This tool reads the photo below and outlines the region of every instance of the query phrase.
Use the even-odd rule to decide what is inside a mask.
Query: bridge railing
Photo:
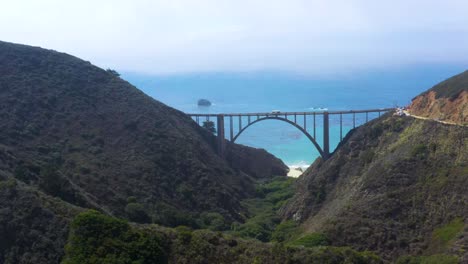
[[[234,142],[240,134],[248,127],[254,123],[268,119],[275,119],[285,121],[299,128],[314,144],[325,159],[329,156],[330,138],[330,126],[339,125],[340,129],[340,143],[344,138],[343,127],[344,121],[350,127],[352,122],[352,128],[367,122],[371,119],[373,114],[380,118],[382,113],[396,110],[394,108],[381,108],[377,109],[355,110],[336,111],[286,112],[265,112],[243,113],[221,113],[217,114],[205,113],[207,114],[199,113],[189,114],[200,126],[200,121],[210,121],[212,117],[216,123],[218,138],[218,150],[221,156],[224,151],[225,127],[224,119],[229,118],[229,139]],[[316,121],[321,119],[322,123],[323,133],[322,135],[323,143],[321,147],[317,144],[317,127],[321,126]],[[237,123],[238,129],[235,134],[234,119],[237,119]],[[343,116],[352,115],[352,120],[345,120]],[[361,114],[365,114],[365,118],[359,123]],[[311,126],[312,128],[311,134],[309,132]],[[330,123],[330,115],[332,123]],[[308,125],[308,121],[312,123]]]
[[[391,111],[396,109],[394,108],[378,108],[380,109],[359,110],[355,110],[333,111],[315,111],[293,112],[262,112],[240,113],[187,113],[188,116],[195,117],[197,116],[202,117],[215,117],[221,115],[228,117],[231,116],[270,116],[281,116],[288,115],[286,116],[301,115],[322,115],[326,113],[332,115],[341,114],[366,113],[376,112],[374,113],[382,112],[380,113]]]

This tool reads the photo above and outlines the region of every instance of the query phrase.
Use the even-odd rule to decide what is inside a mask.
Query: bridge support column
[[[324,112],[323,115],[323,155],[324,160],[328,159],[330,155],[329,144],[329,114],[328,112]]]
[[[217,151],[219,156],[224,157],[225,151],[225,139],[224,120],[224,115],[217,115]]]

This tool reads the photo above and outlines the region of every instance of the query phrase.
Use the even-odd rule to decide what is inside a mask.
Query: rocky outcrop
[[[448,98],[436,98],[436,92],[431,91],[423,95],[417,97],[413,100],[409,110],[411,114],[415,115],[448,122],[466,125],[468,125],[468,92],[464,91],[462,92],[452,100]]]
[[[468,71],[465,72],[444,81],[427,91],[413,99],[408,111],[413,115],[454,123],[468,125]]]

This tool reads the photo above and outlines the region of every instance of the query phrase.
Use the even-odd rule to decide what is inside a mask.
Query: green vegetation
[[[388,115],[379,120],[373,121],[353,131],[348,140],[336,151],[331,159],[324,163],[317,162],[301,180],[302,185],[297,196],[282,209],[289,218],[293,218],[299,212],[305,229],[313,229],[325,235],[331,245],[347,245],[357,248],[372,248],[388,262],[394,261],[403,254],[428,255],[447,253],[462,257],[465,253],[463,246],[463,218],[466,214],[467,164],[468,150],[466,146],[466,128],[436,124],[432,122]],[[301,242],[305,246],[310,241],[312,246],[317,245],[312,234],[309,238],[305,234],[303,238],[297,236],[285,243],[289,246]],[[320,204],[316,197],[317,191],[323,186],[327,186],[327,205]],[[433,259],[444,259],[444,255],[421,258],[428,263]],[[454,261],[455,257],[446,255],[447,261]],[[330,193],[334,195],[333,199],[328,200]],[[433,235],[426,230],[434,230]]]
[[[184,226],[180,226],[174,229],[177,231],[177,239],[183,243],[181,244],[189,244],[192,239],[193,230],[191,228]]]
[[[67,264],[96,264],[100,263],[117,264],[135,264],[166,263],[167,259],[166,253],[164,249],[165,246],[160,235],[148,232],[137,231],[131,228],[127,222],[104,215],[96,211],[91,210],[80,214],[75,218],[71,224],[70,236],[66,248],[66,255],[62,263]]]
[[[125,212],[129,220],[140,223],[149,223],[151,222],[151,218],[150,218],[142,204],[134,202],[130,203],[129,202],[125,208]]]
[[[465,224],[462,218],[456,218],[444,226],[437,228],[433,231],[431,243],[429,248],[430,252],[434,253],[436,252],[440,252],[447,248],[450,244],[463,229]]]
[[[12,178],[9,178],[5,180],[4,181],[0,180],[0,190],[5,189],[13,189],[15,188],[17,184],[16,180]]]
[[[298,225],[295,221],[289,220],[281,223],[277,225],[275,229],[271,235],[271,239],[272,241],[281,242],[288,241],[295,237],[299,234]]]
[[[14,173],[14,177],[26,183],[30,183],[32,179],[31,175],[30,174],[26,167],[24,165],[20,165],[15,169]]]
[[[309,247],[324,246],[329,245],[329,240],[326,236],[326,235],[319,233],[311,233],[297,239],[288,244],[295,246],[300,246]]]
[[[371,163],[375,155],[375,152],[371,149],[369,149],[362,152],[361,153],[361,160],[363,164],[367,164]]]
[[[273,241],[284,241],[290,239],[298,227],[293,222],[289,221],[281,223],[279,216],[277,214],[277,210],[289,199],[293,196],[294,192],[293,184],[295,180],[294,178],[282,177],[276,177],[272,179],[258,184],[257,189],[257,196],[256,198],[243,201],[243,205],[247,207],[250,217],[242,224],[233,226],[233,234],[246,238],[254,238],[264,242]]]
[[[0,178],[5,179],[13,174],[20,188],[8,188],[9,183],[1,183],[0,226],[9,226],[4,230],[0,227],[0,263],[35,263],[39,262],[58,263],[65,242],[63,232],[67,231],[69,220],[76,214],[67,212],[79,208],[97,208],[134,222],[157,223],[172,227],[183,225],[195,228],[208,228],[214,230],[229,229],[231,219],[241,219],[248,212],[238,205],[243,197],[254,197],[254,178],[269,178],[268,171],[273,171],[284,175],[288,167],[265,151],[236,145],[229,149],[231,160],[224,160],[217,156],[214,146],[215,138],[211,133],[199,128],[191,119],[145,94],[127,82],[117,77],[118,73],[112,70],[107,71],[94,66],[90,63],[64,53],[0,41],[0,102],[0,122],[2,129],[0,137]],[[54,224],[49,226],[55,212],[49,202],[31,207],[32,195],[27,200],[21,195],[29,189],[46,200],[53,199],[66,201],[67,205]],[[44,212],[40,215],[38,207],[45,207]],[[16,259],[12,261],[4,261],[9,256]]]
[[[91,210],[78,214],[72,223],[68,242],[66,246],[66,254],[62,264],[85,264],[98,263],[111,264],[183,263],[272,263],[382,263],[378,257],[368,252],[357,252],[347,247],[322,247],[310,248],[290,247],[281,243],[267,244],[252,240],[243,240],[232,237],[219,232],[214,232],[206,230],[193,230],[189,227],[181,226],[173,229],[154,226],[131,226],[125,221],[104,215],[96,211]]]
[[[63,191],[64,180],[59,173],[56,167],[51,165],[50,165],[43,167],[41,170],[40,176],[41,176],[39,183],[39,187],[45,191],[47,193],[54,196],[61,196],[61,195]]]
[[[423,159],[427,157],[428,155],[428,147],[424,144],[418,144],[414,146],[411,151],[411,157],[419,159]]]
[[[213,121],[204,121],[202,125],[202,127],[206,129],[212,133],[216,133],[216,129]]]
[[[396,263],[399,264],[458,264],[459,262],[458,258],[455,256],[440,254],[436,255],[426,256],[404,256],[399,258]]]
[[[228,229],[229,227],[225,219],[220,213],[214,212],[203,212],[198,218],[197,223],[198,227],[215,231],[223,231]]]
[[[237,226],[247,238],[258,238],[279,243],[267,244],[252,240],[245,241],[223,233],[206,230],[194,230],[190,227],[182,226],[173,229],[160,227],[153,225],[146,226],[130,225],[125,221],[108,216],[92,210],[78,214],[71,223],[69,237],[66,247],[66,254],[62,262],[66,264],[81,263],[193,263],[251,263],[254,259],[258,263],[308,263],[313,262],[342,263],[346,261],[353,263],[380,263],[380,259],[366,252],[357,252],[348,248],[322,247],[308,248],[288,245],[287,242],[292,240],[299,235],[297,224],[293,221],[280,222],[276,212],[279,206],[292,196],[294,178],[278,177],[271,180],[264,181],[257,186],[258,198],[246,201],[252,214],[245,224]],[[223,216],[216,212],[207,212],[193,216],[195,226],[215,230],[226,230],[228,226]],[[144,211],[143,207],[135,196],[128,196],[127,201],[126,212],[129,218],[138,219]],[[314,245],[324,245],[322,236],[320,239],[315,238]],[[255,230],[251,233],[247,233],[248,230]]]
[[[454,238],[459,232],[463,230],[464,224],[464,222],[462,218],[457,218],[453,220],[453,221],[446,225],[440,228],[435,229],[433,233],[433,239],[437,239],[446,244],[447,243]]]

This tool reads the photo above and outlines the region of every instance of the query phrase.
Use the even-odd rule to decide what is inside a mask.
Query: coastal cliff
[[[468,70],[458,75],[452,77],[438,84],[429,90],[414,98],[409,108],[409,112],[414,115],[430,118],[453,123],[468,125]]]
[[[408,116],[395,116],[388,114],[350,131],[328,161],[316,160],[298,180],[294,197],[280,210],[284,220],[292,220],[300,224],[305,233],[318,233],[327,237],[336,246],[349,245],[358,250],[372,250],[387,261],[402,263],[422,263],[423,258],[434,263],[464,263],[468,261],[467,246],[468,190],[468,130],[466,126],[445,124],[431,120],[423,120]],[[411,114],[437,118],[455,123],[463,123],[467,117],[466,84],[468,72],[464,72],[436,86],[414,99],[410,109]]]

